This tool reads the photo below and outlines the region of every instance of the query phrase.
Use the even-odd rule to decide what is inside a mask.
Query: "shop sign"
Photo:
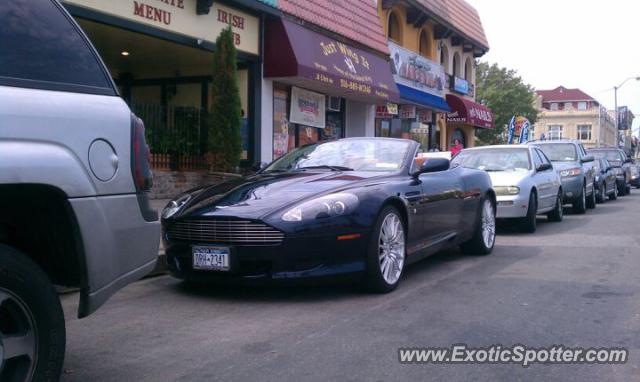
[[[235,45],[238,50],[255,55],[259,55],[259,37],[260,23],[258,18],[230,7],[215,2],[211,8],[209,14],[203,15],[196,15],[196,0],[63,0],[63,3],[68,3],[150,26],[213,43],[224,28],[231,26]]]
[[[295,87],[292,87],[291,96],[291,108],[290,122],[318,128],[324,128],[326,115],[325,110],[325,95]]]
[[[376,106],[376,118],[392,118],[398,114],[398,105],[393,103],[388,103],[385,105],[380,105]]]
[[[386,108],[387,108],[387,112],[392,115],[398,115],[398,104],[392,103],[387,103]]]
[[[406,49],[394,43],[390,42],[388,44],[391,54],[392,66],[395,82],[436,96],[444,98],[444,94],[446,79],[444,68],[440,65],[412,51]]]
[[[453,76],[455,77],[452,77],[453,85],[453,89],[454,91],[459,93],[465,95],[469,93],[469,82],[464,79],[457,77]]]
[[[403,119],[412,119],[416,118],[416,107],[415,105],[407,104],[403,104],[405,105],[401,105],[400,112],[400,118]]]

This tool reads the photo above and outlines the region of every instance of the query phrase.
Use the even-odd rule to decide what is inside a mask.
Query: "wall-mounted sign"
[[[325,128],[325,95],[295,87],[292,87],[291,94],[290,122],[320,128]]]
[[[423,109],[418,109],[416,115],[416,122],[422,123],[424,124],[428,124],[433,122],[432,116],[432,112],[431,110]]]
[[[398,104],[392,103],[388,103],[386,104],[387,112],[390,114],[396,116],[394,115],[398,115]]]
[[[469,82],[464,79],[457,77],[453,76],[452,79],[452,83],[453,81],[452,87],[454,91],[461,94],[466,95],[469,93]]]
[[[380,105],[376,106],[376,118],[392,118],[398,115],[398,105],[394,103],[388,103],[385,105]]]
[[[394,43],[390,42],[388,44],[391,53],[392,69],[396,83],[404,85],[440,97],[444,97],[446,78],[444,68],[440,65],[416,53],[406,49]]]
[[[215,2],[211,8],[209,14],[203,15],[196,15],[196,0],[63,0],[63,3],[68,3],[150,26],[195,38],[213,42],[224,28],[231,26],[234,36],[234,42],[238,50],[255,55],[259,55],[259,38],[260,22],[258,18],[230,7]]]
[[[400,118],[403,119],[412,119],[416,118],[416,107],[415,105],[407,104],[402,104],[400,110]]]

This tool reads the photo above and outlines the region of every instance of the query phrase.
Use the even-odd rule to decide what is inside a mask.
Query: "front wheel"
[[[48,278],[40,268],[29,257],[8,246],[0,245],[0,307],[0,381],[57,381],[63,365],[65,346],[65,332],[64,317],[58,296]]]
[[[575,197],[572,203],[572,209],[574,213],[579,214],[584,214],[586,211],[586,188],[584,185],[581,194]]]
[[[405,228],[400,215],[397,209],[391,206],[386,206],[380,213],[374,228],[369,249],[367,255],[367,269],[364,282],[367,289],[377,293],[387,293],[393,291],[398,285],[404,270],[406,251],[406,239]]]
[[[522,218],[520,223],[522,231],[528,233],[534,233],[537,228],[536,216],[537,218],[537,198],[535,192],[531,191],[530,195],[527,213],[526,217]]]
[[[556,222],[561,222],[563,219],[563,197],[561,189],[558,193],[556,203],[554,210],[548,213],[547,216],[549,221]]]
[[[592,190],[592,191],[591,195],[586,198],[586,206],[587,208],[592,209],[596,208],[596,195],[595,186]],[[586,187],[585,190],[586,192]]]
[[[618,196],[618,188],[617,184],[614,184],[613,191],[610,195],[609,193],[609,199],[612,201],[617,200]]]
[[[605,198],[606,190],[605,182],[602,182],[599,186],[598,188],[597,203],[603,203],[605,202]]]
[[[487,255],[491,253],[495,244],[496,222],[496,211],[493,202],[487,196],[482,200],[481,209],[476,219],[475,229],[472,239],[460,245],[460,247],[463,253],[471,255]]]

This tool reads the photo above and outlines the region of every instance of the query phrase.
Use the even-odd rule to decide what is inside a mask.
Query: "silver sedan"
[[[544,153],[535,146],[515,145],[498,145],[465,149],[452,160],[452,165],[458,165],[487,171],[491,177],[497,198],[497,218],[517,219],[522,230],[526,232],[536,232],[536,216],[545,213],[550,221],[559,221],[563,220],[562,197],[563,197],[561,179]]]

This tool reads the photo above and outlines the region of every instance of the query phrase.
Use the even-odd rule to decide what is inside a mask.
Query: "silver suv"
[[[65,344],[64,316],[54,285],[77,287],[80,291],[78,317],[86,317],[97,309],[117,290],[148,273],[155,266],[160,230],[157,213],[149,207],[147,196],[152,180],[142,121],[134,116],[121,98],[102,61],[80,28],[56,0],[13,0],[0,3],[0,381],[33,381],[57,380],[63,363]]]

